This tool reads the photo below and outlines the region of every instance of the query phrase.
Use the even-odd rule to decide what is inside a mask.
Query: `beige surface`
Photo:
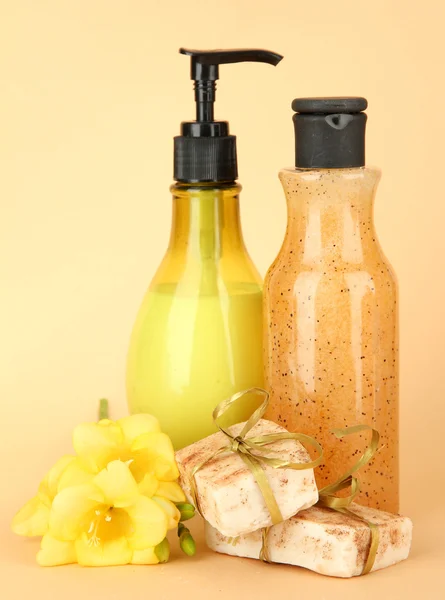
[[[326,577],[296,567],[263,564],[256,560],[217,555],[204,547],[201,523],[196,524],[199,553],[193,560],[178,554],[165,565],[150,567],[84,568],[76,566],[48,568],[37,567],[33,560],[37,544],[29,541],[24,543],[19,539],[8,539],[8,547],[2,567],[2,600],[21,600],[26,598],[75,600],[79,598],[100,600],[111,599],[145,600],[149,598],[176,600],[180,598],[197,600],[239,598],[246,600],[267,600],[275,598],[279,589],[283,598],[298,597],[305,600],[399,600],[419,598],[419,591],[421,600],[443,600],[443,590],[437,589],[443,582],[438,576],[444,565],[443,541],[444,517],[439,524],[432,513],[420,515],[412,510],[415,523],[415,541],[410,559],[396,566],[362,577],[345,580]]]
[[[270,598],[277,585],[304,598],[351,598],[358,589],[364,599],[375,593],[382,599],[421,597],[436,600],[444,596],[442,591],[425,592],[425,586],[439,585],[444,562],[444,515],[438,491],[445,487],[441,447],[445,417],[443,363],[445,339],[443,264],[445,254],[443,172],[445,123],[443,107],[444,4],[436,0],[414,3],[400,0],[299,2],[292,0],[165,1],[133,0],[0,0],[0,269],[1,277],[0,346],[0,394],[2,405],[0,448],[2,463],[0,526],[0,597],[4,600],[31,598],[146,598],[155,593],[157,597],[224,598],[244,590],[247,597]],[[124,415],[124,362],[129,336],[139,303],[166,246],[169,226],[172,141],[181,120],[194,116],[188,60],[176,53],[180,45],[203,47],[261,46],[282,52],[287,58],[275,69],[262,65],[234,65],[221,68],[216,115],[230,118],[232,132],[238,134],[243,227],[250,252],[263,274],[279,249],[285,228],[285,200],[276,173],[293,162],[293,139],[290,102],[294,96],[360,94],[369,98],[368,162],[384,169],[376,204],[376,222],[380,240],[399,277],[401,302],[401,509],[415,520],[414,545],[411,561],[362,580],[334,581],[285,567],[274,567],[201,553],[195,561],[180,561],[158,568],[123,568],[114,570],[39,569],[34,565],[35,544],[14,538],[7,527],[14,510],[33,493],[42,474],[69,444],[69,434],[75,424],[95,417],[97,397],[105,395],[112,399],[114,416]],[[259,138],[257,126],[261,120],[263,135]]]

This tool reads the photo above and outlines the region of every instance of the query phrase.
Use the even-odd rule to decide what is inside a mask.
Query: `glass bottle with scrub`
[[[322,487],[337,480],[360,456],[369,441],[367,432],[338,440],[330,430],[365,423],[377,429],[381,437],[379,449],[370,463],[360,471],[361,489],[358,502],[395,513],[399,508],[398,424],[398,313],[397,286],[393,270],[384,255],[377,239],[373,218],[373,202],[380,175],[379,169],[365,166],[364,147],[367,102],[364,98],[295,99],[296,168],[283,169],[279,175],[286,197],[288,212],[288,226],[281,251],[267,273],[264,286],[265,319],[264,332],[265,384],[271,395],[267,417],[282,424],[291,431],[299,431],[315,437],[323,445],[325,462],[317,471],[317,486]]]
[[[277,64],[281,56],[262,50],[221,51],[207,52],[180,50],[192,58],[192,77],[195,81],[197,121],[182,124],[182,135],[175,138],[175,184],[170,188],[173,195],[173,220],[169,247],[142,303],[131,338],[127,368],[127,396],[131,413],[147,412],[156,416],[177,449],[192,443],[214,432],[212,411],[220,401],[243,389],[263,385],[262,340],[262,281],[247,252],[242,235],[239,208],[241,186],[237,183],[236,138],[229,134],[228,123],[213,121],[213,105],[219,63],[253,61]],[[226,417],[227,423],[245,420],[258,402],[253,398],[246,397],[243,404],[238,403],[231,408]]]

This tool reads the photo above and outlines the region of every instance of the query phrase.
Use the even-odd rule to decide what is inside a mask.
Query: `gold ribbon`
[[[378,431],[367,425],[359,425],[347,428],[331,430],[338,439],[363,431],[372,431],[371,441],[363,454],[356,463],[335,482],[319,490],[319,500],[316,506],[326,507],[332,509],[360,520],[367,524],[371,533],[371,541],[362,575],[369,573],[373,566],[376,558],[379,541],[379,531],[378,526],[360,517],[348,509],[360,490],[360,480],[353,475],[371,460],[377,450],[380,437]],[[336,496],[337,493],[350,487],[350,493],[344,497],[340,497]]]
[[[199,505],[195,476],[206,464],[221,454],[228,452],[236,453],[243,461],[252,473],[258,485],[270,514],[274,526],[283,520],[282,515],[262,466],[267,465],[273,468],[286,468],[296,470],[302,470],[314,468],[320,464],[323,453],[320,444],[311,437],[300,433],[283,432],[250,437],[246,437],[249,432],[259,421],[263,416],[267,408],[269,397],[268,391],[255,387],[237,393],[217,405],[213,412],[213,419],[216,426],[228,438],[228,444],[223,446],[193,468],[189,476],[191,495],[197,510],[201,513]],[[243,427],[240,433],[236,436],[220,425],[219,420],[231,406],[246,394],[255,394],[263,397],[262,403],[252,414]],[[305,463],[296,463],[264,455],[269,444],[286,439],[291,439],[309,444],[317,450],[318,456],[315,460]],[[263,543],[263,554],[267,561],[267,552]]]

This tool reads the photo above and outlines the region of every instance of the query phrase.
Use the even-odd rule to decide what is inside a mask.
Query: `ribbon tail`
[[[334,510],[345,509],[351,504],[359,492],[360,490],[360,481],[355,477],[350,476],[344,481],[340,481],[330,487],[330,493],[326,493],[326,487],[319,491],[319,500],[318,505],[330,508]],[[339,497],[335,496],[336,493],[346,488],[347,487],[351,487],[351,493],[344,497]]]
[[[340,439],[356,433],[367,431],[371,431],[371,439],[363,454],[349,470],[345,472],[341,478],[343,480],[352,475],[368,463],[373,457],[378,447],[380,436],[378,431],[367,425],[359,425],[343,429],[336,429],[332,430],[335,436]],[[327,486],[324,490],[328,491],[331,486]]]
[[[371,542],[366,562],[363,570],[362,575],[366,575],[371,571],[374,565],[376,557],[379,544],[379,540],[380,536],[378,526],[372,523],[367,522],[371,532]]]
[[[344,429],[336,429],[332,431],[339,439],[357,433],[365,431],[371,431],[371,441],[358,461],[335,482],[319,490],[319,500],[318,505],[326,507],[359,519],[366,524],[369,528],[371,536],[370,545],[364,567],[361,574],[364,575],[370,572],[374,565],[378,549],[380,536],[378,526],[360,517],[350,510],[349,507],[359,492],[360,487],[359,480],[353,475],[371,460],[378,449],[379,435],[378,431],[367,425],[359,425]],[[347,497],[338,497],[334,494],[350,486],[351,492]]]
[[[375,524],[370,522],[356,514],[352,511],[346,508],[339,511],[361,521],[366,524],[369,528],[371,536],[370,543],[364,567],[361,575],[365,575],[369,573],[372,569],[375,563],[376,558],[380,539],[379,527]]]
[[[351,476],[362,468],[366,464],[371,460],[378,448],[379,436],[380,438],[378,431],[367,425],[359,425],[343,429],[336,429],[332,430],[336,437],[340,439],[359,432],[366,431],[371,431],[371,441],[358,461],[353,464],[351,468],[346,471],[337,481],[319,490],[320,495],[330,495],[342,489],[341,485],[348,480],[353,482],[354,478]]]

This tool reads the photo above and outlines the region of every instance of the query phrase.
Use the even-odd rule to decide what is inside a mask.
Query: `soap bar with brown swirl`
[[[303,567],[324,575],[346,578],[360,575],[363,571],[371,541],[370,529],[362,520],[326,508],[312,507],[299,513],[295,516],[271,528],[267,538],[267,549],[271,562],[288,564]],[[357,515],[379,526],[379,543],[373,571],[393,565],[407,558],[409,553],[412,537],[412,522],[408,518],[361,506],[352,503],[350,510]],[[227,538],[214,528],[206,523],[206,538],[208,546],[214,551],[240,557],[254,558],[258,559],[262,545],[261,530],[232,540]]]
[[[224,535],[233,537],[272,525],[272,520],[259,487],[252,473],[237,453],[228,451],[209,461],[195,474],[195,480],[199,505],[203,518]],[[287,468],[273,468],[263,464],[262,467],[266,475],[275,498],[284,519],[288,519],[299,511],[314,505],[319,500],[313,469],[294,470]],[[229,440],[223,433],[218,432],[176,452],[176,459],[180,472],[180,483],[190,502],[190,478],[192,470],[214,454],[218,450],[228,444]],[[310,461],[310,456],[300,442],[290,439],[276,441],[266,446],[267,450],[264,455],[297,463],[306,463]],[[251,437],[287,431],[282,427],[268,420],[261,419],[251,430],[246,437]],[[231,427],[231,434],[236,435],[241,431],[243,423]]]

